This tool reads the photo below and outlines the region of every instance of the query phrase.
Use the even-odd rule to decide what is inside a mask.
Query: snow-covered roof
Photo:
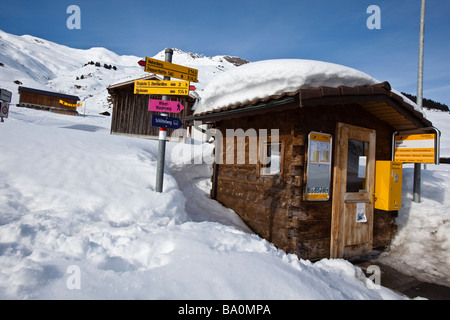
[[[79,101],[80,99],[78,96],[70,95],[52,91],[42,90],[38,89],[19,86],[18,88],[19,92],[26,92],[38,94],[42,95],[53,96],[61,98],[69,99]]]
[[[347,102],[349,98],[363,105],[366,109],[370,109],[368,103],[384,101],[384,103],[369,111],[382,120],[387,122],[397,129],[408,129],[431,126],[431,122],[427,121],[423,112],[416,104],[391,87],[388,82],[381,82],[365,73],[352,68],[332,63],[311,60],[289,59],[277,59],[254,62],[223,73],[210,81],[201,94],[201,99],[194,113],[194,119],[214,121],[220,118],[225,118],[228,114],[242,112],[254,112],[258,109],[280,105],[283,101],[287,102],[300,99],[302,105],[316,105],[319,98],[332,98],[335,104]],[[396,116],[395,121],[386,119],[385,113],[393,111]]]
[[[286,92],[293,92],[299,89],[310,89],[322,86],[332,87],[345,86],[362,86],[380,83],[381,82],[364,73],[355,69],[332,63],[311,60],[291,59],[275,59],[249,63],[238,68],[227,71],[211,80],[205,88],[202,94],[202,100],[196,112],[198,114],[222,108],[230,105],[243,104],[259,99],[274,95],[280,95]]]
[[[250,63],[225,72],[212,79],[204,89],[201,95],[201,100],[195,114],[210,112],[229,106],[244,105],[273,96],[282,95],[289,92],[293,93],[301,89],[314,89],[320,87],[332,87],[336,88],[342,86],[350,87],[359,86],[369,86],[382,82],[357,69],[341,65],[322,61],[298,59],[275,59],[255,62]],[[393,93],[400,97],[417,111],[422,112],[416,104],[392,88]]]

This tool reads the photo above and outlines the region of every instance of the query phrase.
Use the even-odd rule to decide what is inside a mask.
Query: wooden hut
[[[111,134],[136,136],[154,139],[158,139],[159,131],[159,127],[152,127],[152,112],[149,111],[149,99],[161,99],[162,95],[150,95],[134,94],[134,86],[135,80],[163,80],[158,77],[153,75],[144,78],[132,80],[111,85],[107,89],[112,98],[113,104],[112,113]],[[169,113],[170,117],[178,118],[183,121],[183,128],[188,129],[187,125],[183,120],[188,116],[193,114],[192,106],[194,105],[196,99],[191,96],[170,96],[171,100],[181,102],[185,108],[181,113],[175,114]],[[167,129],[167,137],[170,138],[174,130],[172,129]]]
[[[399,211],[385,211],[374,208],[375,161],[391,160],[393,135],[395,131],[431,127],[431,123],[406,100],[392,91],[388,82],[373,85],[349,87],[319,87],[311,89],[303,89],[198,113],[187,120],[207,123],[220,132],[220,136],[226,137],[228,129],[242,129],[247,135],[245,139],[245,152],[249,155],[251,144],[250,129],[258,134],[258,163],[252,163],[246,158],[244,163],[215,162],[213,168],[211,197],[237,213],[254,232],[287,252],[294,253],[302,258],[314,260],[329,257],[349,257],[369,253],[375,248],[387,248],[396,231],[395,220]],[[235,143],[228,144],[228,138],[221,139],[215,150],[222,153],[218,159],[226,159],[230,151],[236,159],[238,145],[237,138],[232,137]],[[315,179],[322,179],[328,175],[328,183],[318,188]],[[364,176],[358,174],[361,159],[364,159]],[[278,129],[278,137],[274,140],[271,135],[272,129]],[[273,162],[264,161],[268,157],[272,157]],[[261,132],[267,132],[267,136],[261,137]]]
[[[20,85],[18,89],[20,96],[18,107],[24,107],[53,112],[62,114],[71,115],[78,115],[77,108],[77,104],[80,99],[79,97],[55,92],[40,90],[21,86]]]

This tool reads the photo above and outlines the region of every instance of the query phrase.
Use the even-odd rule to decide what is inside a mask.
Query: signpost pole
[[[159,137],[159,141],[158,156],[157,165],[156,188],[156,192],[162,193],[163,185],[164,166],[165,162],[165,152],[166,146],[167,128],[160,128]],[[172,62],[173,50],[169,48],[165,50],[165,61],[170,63]],[[169,100],[169,97],[167,95],[163,95],[161,100]],[[164,80],[170,80],[171,78],[167,76],[164,76]],[[160,113],[164,116],[168,116],[168,113]]]
[[[417,100],[417,104],[422,110],[423,104],[423,75],[424,53],[424,38],[425,18],[425,14],[426,0],[422,0],[421,3],[420,31],[419,40],[419,51],[418,74],[418,79]],[[421,163],[414,163],[414,173],[413,196],[413,201],[419,203],[421,202]]]

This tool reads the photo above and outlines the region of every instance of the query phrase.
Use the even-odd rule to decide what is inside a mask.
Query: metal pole
[[[163,128],[160,128],[159,137],[159,141],[158,156],[157,165],[156,188],[156,192],[162,193],[163,185],[163,180],[165,160],[165,153],[166,145],[167,129]],[[173,50],[169,48],[165,50],[165,61],[172,63]],[[163,95],[161,100],[169,100],[169,97],[167,95]],[[164,80],[168,81],[172,78],[164,76]],[[168,116],[168,113],[160,113],[164,116]]]
[[[425,19],[425,14],[426,0],[422,0],[421,7],[420,25],[419,46],[418,76],[417,91],[417,104],[421,110],[423,106],[423,79],[424,57],[424,41]],[[413,201],[419,203],[421,202],[421,163],[414,163],[414,178]]]

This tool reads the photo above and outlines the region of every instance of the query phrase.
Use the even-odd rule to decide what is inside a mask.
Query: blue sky
[[[151,56],[168,47],[210,56],[219,55],[233,55],[252,61],[280,58],[294,58],[320,60],[341,64],[361,70],[381,81],[389,81],[393,87],[400,91],[416,94],[417,86],[417,70],[420,6],[421,0],[235,0],[220,1],[212,0],[155,1],[151,0],[103,1],[84,0],[56,1],[2,0],[0,14],[0,30],[19,35],[28,34],[76,48],[104,47],[122,55]],[[450,5],[449,0],[428,0],[426,16],[424,97],[450,105]],[[65,12],[70,5],[78,5],[81,11],[81,30],[69,30],[65,24],[70,15]],[[368,29],[366,23],[371,14],[366,12],[369,5],[376,5],[380,8],[381,29]]]

